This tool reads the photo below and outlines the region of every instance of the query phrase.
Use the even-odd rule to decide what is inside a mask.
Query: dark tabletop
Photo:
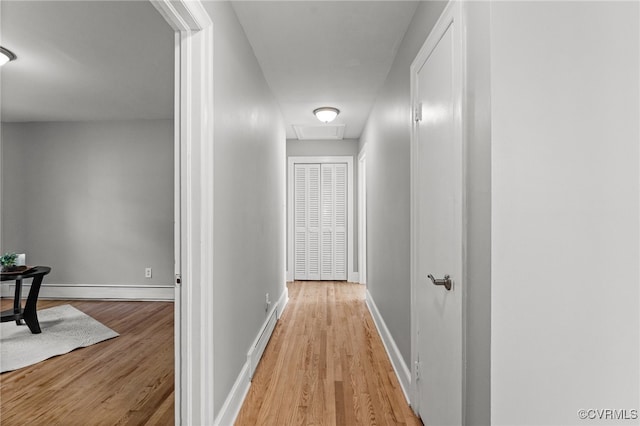
[[[51,268],[46,266],[36,266],[29,269],[22,273],[11,272],[7,273],[0,273],[0,281],[7,281],[12,280],[12,281],[24,279],[32,278],[39,275],[44,275],[48,274],[51,270]]]

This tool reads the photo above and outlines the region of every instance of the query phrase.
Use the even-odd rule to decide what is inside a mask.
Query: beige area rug
[[[1,372],[11,371],[34,364],[55,356],[68,353],[75,349],[88,346],[119,336],[119,334],[82,312],[70,305],[62,305],[38,311],[38,317],[41,330],[41,334],[32,334],[26,325],[17,326],[15,321],[0,324],[0,364]]]

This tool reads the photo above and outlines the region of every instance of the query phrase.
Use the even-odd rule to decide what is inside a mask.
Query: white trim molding
[[[200,0],[151,0],[155,7],[176,32],[175,43],[175,98],[176,156],[174,166],[176,173],[175,219],[178,223],[175,229],[176,247],[175,253],[176,273],[180,275],[180,284],[175,286],[175,328],[176,332],[175,343],[176,372],[175,377],[175,421],[177,425],[213,424],[215,417],[213,404],[214,390],[213,311],[213,222],[213,146],[214,142],[213,121],[213,23]]]
[[[215,426],[225,426],[234,424],[251,385],[250,376],[250,363],[248,360],[243,366],[230,392],[222,406],[213,424]]]
[[[367,202],[366,157],[366,143],[362,148],[358,156],[358,270],[358,283],[366,285],[367,257]]]
[[[400,383],[406,401],[410,404],[411,375],[410,371],[401,354],[377,307],[368,289],[366,292],[366,303],[373,319],[386,351],[389,357],[395,373]]]
[[[43,283],[40,289],[39,299],[81,299],[104,300],[131,301],[174,301],[174,285],[129,285],[99,284],[53,284]],[[2,297],[13,298],[15,293],[15,284],[3,285],[0,293]],[[22,285],[22,296],[25,297],[30,292],[31,283]]]
[[[238,415],[251,384],[251,380],[257,366],[262,357],[264,350],[272,335],[278,320],[279,320],[288,302],[288,290],[286,286],[279,299],[269,312],[265,320],[256,337],[252,343],[247,354],[247,360],[243,366],[232,388],[212,425],[219,426],[233,425]]]
[[[347,206],[348,211],[347,218],[347,282],[357,282],[358,277],[356,276],[354,260],[354,193],[354,176],[353,157],[349,156],[292,156],[288,157],[287,200],[288,222],[287,227],[288,231],[287,246],[287,263],[289,266],[286,277],[288,281],[293,281],[295,277],[294,268],[294,230],[293,219],[294,215],[293,196],[293,177],[295,164],[346,163],[348,180],[347,185]]]
[[[280,298],[277,303],[277,319],[280,319],[287,305],[289,300],[288,293],[288,288],[285,282],[284,290]]]
[[[278,309],[276,304],[270,310],[262,326],[261,326],[258,334],[252,343],[247,354],[247,362],[249,365],[249,375],[250,379],[253,379],[254,374],[270,339],[277,322]]]
[[[199,0],[149,0],[175,31],[199,31],[211,25],[211,20],[208,14]]]

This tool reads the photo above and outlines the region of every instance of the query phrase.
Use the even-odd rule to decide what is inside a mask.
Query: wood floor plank
[[[38,310],[69,303],[119,333],[119,337],[65,354],[22,369],[0,375],[0,422],[3,426],[24,425],[128,425],[170,425],[174,423],[174,308],[171,302],[124,302],[39,300]],[[10,307],[13,300],[1,299],[2,310]]]
[[[341,282],[306,282],[289,283],[289,303],[278,324],[253,379],[251,387],[236,421],[236,426],[271,425],[412,425],[417,426],[422,424],[407,404],[383,345],[364,301],[365,288],[360,285]]]

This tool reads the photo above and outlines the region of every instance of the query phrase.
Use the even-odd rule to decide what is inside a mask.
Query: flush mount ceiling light
[[[13,52],[0,46],[0,66],[1,66],[7,63],[16,59],[17,57]]]
[[[334,120],[340,112],[337,108],[331,107],[322,107],[314,110],[313,113],[321,122],[328,123]]]

